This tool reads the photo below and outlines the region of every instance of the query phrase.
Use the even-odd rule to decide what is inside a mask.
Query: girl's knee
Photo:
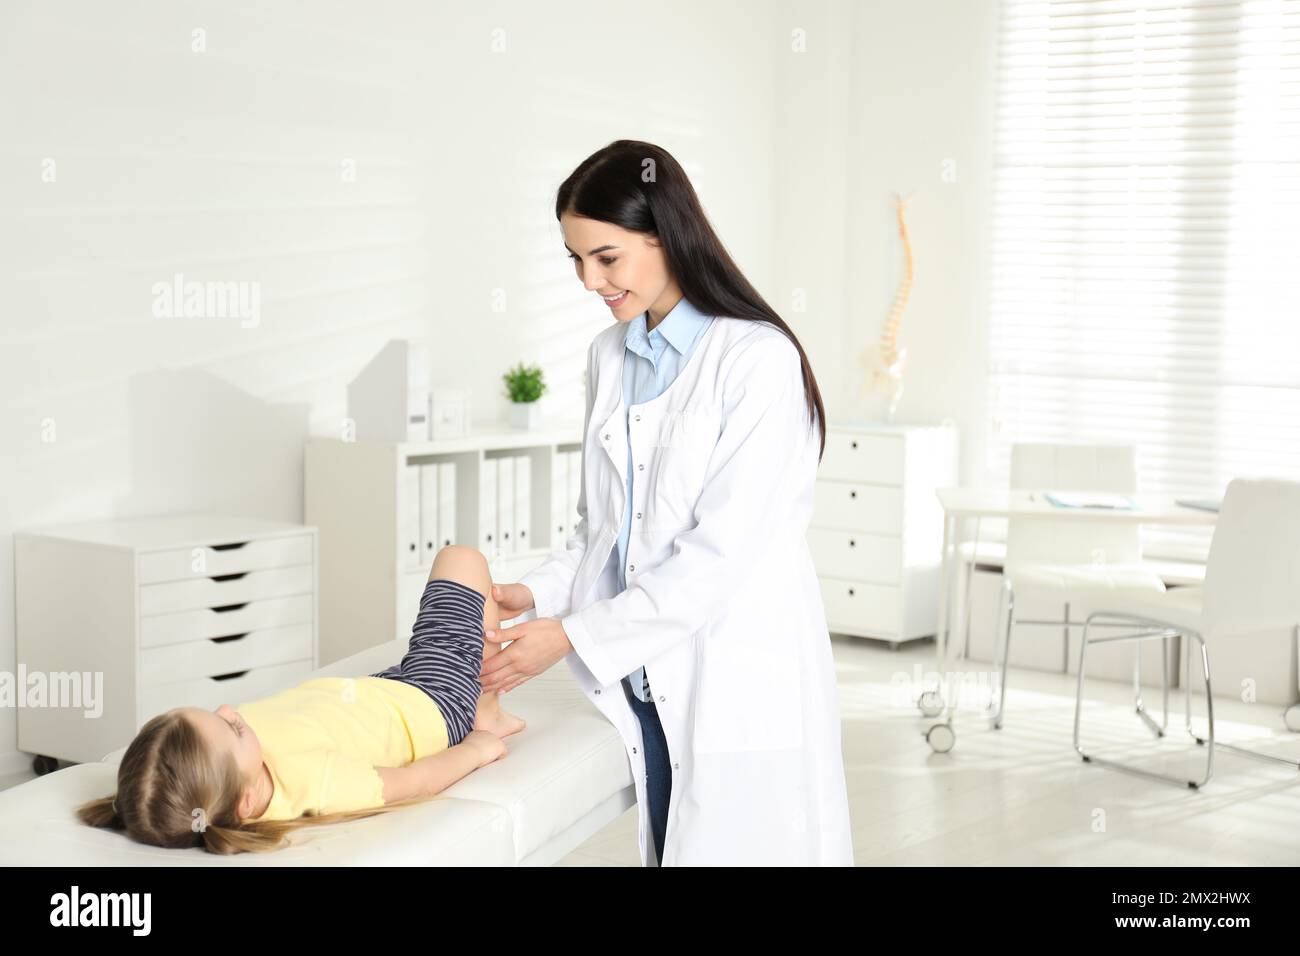
[[[491,578],[487,560],[481,552],[472,547],[457,545],[450,545],[441,548],[435,557],[429,576],[430,580],[437,578],[449,579],[473,588],[483,594],[487,601],[491,601]]]

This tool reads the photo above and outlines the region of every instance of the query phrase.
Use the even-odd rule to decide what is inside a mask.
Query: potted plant
[[[508,397],[512,403],[510,421],[512,427],[525,430],[537,427],[541,422],[540,408],[537,403],[546,390],[546,386],[541,368],[536,366],[525,366],[521,363],[503,375]]]

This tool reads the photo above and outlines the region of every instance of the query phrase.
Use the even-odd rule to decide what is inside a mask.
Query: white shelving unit
[[[128,743],[150,717],[180,705],[210,709],[264,696],[296,683],[317,667],[316,529],[286,522],[217,515],[180,515],[107,521],[18,532],[14,533],[17,661],[28,675],[41,675],[51,688],[84,675],[97,675],[103,692],[92,718],[83,706],[22,707],[18,712],[18,749],[38,755],[38,773],[53,769],[48,758],[89,763]]]
[[[934,634],[940,553],[942,546],[942,512],[935,493],[939,487],[958,484],[956,427],[841,423],[830,423],[815,489],[814,513],[808,535],[831,632],[885,640],[894,645]]]
[[[466,437],[426,442],[345,441],[322,437],[308,438],[305,451],[305,516],[320,532],[321,662],[326,664],[392,639],[408,639],[434,556],[447,543],[473,546],[489,557],[495,581],[515,581],[566,539],[576,524],[577,485],[560,487],[559,453],[580,452],[582,427],[579,423],[527,431],[481,426],[472,427]],[[483,493],[489,464],[498,458],[525,457],[529,473],[527,491],[517,509],[509,497],[503,504],[520,517],[495,536],[491,519],[497,505]],[[451,534],[431,534],[432,522],[419,514],[430,484],[416,477],[421,466],[442,466],[454,472],[454,496],[441,502],[440,527],[454,526]]]

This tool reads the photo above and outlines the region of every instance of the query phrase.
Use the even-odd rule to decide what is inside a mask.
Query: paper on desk
[[[1132,510],[1137,507],[1131,498],[1120,494],[1097,492],[1048,492],[1044,497],[1056,507],[1073,508],[1104,508],[1122,510]]]

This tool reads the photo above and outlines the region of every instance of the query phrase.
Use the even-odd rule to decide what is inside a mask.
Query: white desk
[[[1193,526],[1214,525],[1217,513],[1177,505],[1172,498],[1146,495],[1129,495],[1138,507],[1133,509],[1056,507],[1046,500],[1042,491],[955,487],[939,489],[937,493],[944,514],[936,636],[936,659],[940,688],[921,694],[918,705],[925,716],[943,718],[927,730],[927,740],[936,752],[947,752],[956,743],[952,725],[955,702],[952,694],[944,694],[952,628],[951,599],[953,586],[958,522],[964,518],[998,518],[1070,520]],[[959,631],[966,613],[964,601],[956,620]],[[947,680],[948,685],[955,686],[957,681]]]

